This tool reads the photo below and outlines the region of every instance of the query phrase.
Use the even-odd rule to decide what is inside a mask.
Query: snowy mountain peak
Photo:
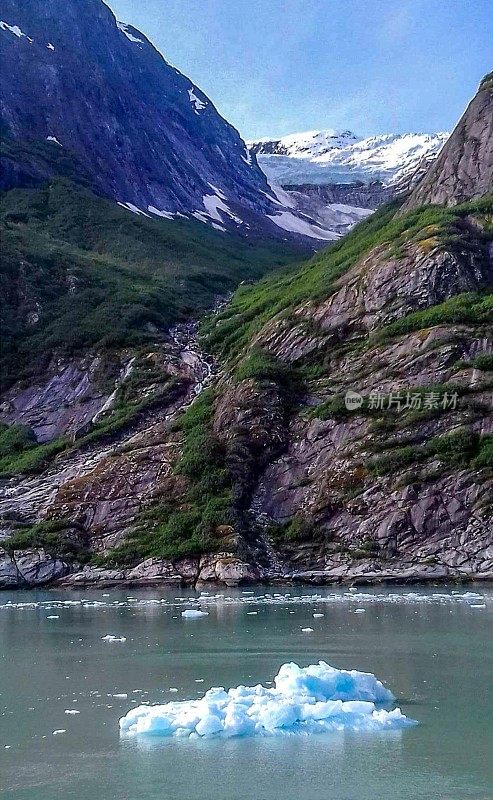
[[[264,139],[249,143],[251,151],[257,155],[258,163],[271,181],[285,185],[344,183],[359,181],[366,183],[377,180],[387,184],[399,183],[416,171],[423,159],[428,161],[437,155],[450,135],[446,132],[432,133],[380,134],[364,138],[359,137],[350,131],[339,132],[328,129],[323,131],[312,131],[290,135],[277,139]]]
[[[257,154],[266,154],[287,155],[291,157],[308,158],[320,156],[334,149],[339,149],[349,145],[359,140],[357,136],[351,131],[337,131],[333,129],[315,130],[290,134],[278,139],[265,138],[249,143],[251,151]]]

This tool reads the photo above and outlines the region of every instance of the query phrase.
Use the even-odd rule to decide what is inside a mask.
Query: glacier
[[[268,688],[260,684],[251,687],[241,685],[226,691],[223,687],[209,689],[200,699],[178,701],[157,705],[142,705],[132,709],[119,721],[121,735],[151,735],[167,737],[204,738],[227,738],[239,736],[261,736],[311,734],[339,731],[372,732],[401,729],[418,723],[404,716],[398,707],[388,710],[396,698],[373,674],[358,671],[337,669],[320,660],[317,664],[301,667],[292,662],[282,665],[274,680],[274,688]]]
[[[430,160],[437,155],[449,137],[449,132],[425,133],[383,134],[362,138],[349,131],[338,133],[331,129],[327,131],[312,131],[294,134],[277,139],[263,139],[247,143],[252,153],[256,155],[258,163],[270,182],[285,185],[348,183],[359,181],[366,183],[377,180],[393,186],[413,175],[423,160]]]

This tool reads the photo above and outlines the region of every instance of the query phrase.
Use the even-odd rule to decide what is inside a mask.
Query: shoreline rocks
[[[373,560],[362,560],[329,565],[325,569],[273,572],[247,562],[230,553],[221,553],[182,559],[173,562],[157,558],[151,558],[131,568],[108,569],[91,566],[80,567],[55,558],[42,549],[21,551],[10,554],[0,550],[0,590],[25,589],[42,587],[75,589],[80,588],[145,587],[166,586],[202,588],[209,585],[232,587],[261,584],[359,585],[431,583],[493,581],[493,567],[490,565],[482,571],[453,567],[442,564],[425,565],[399,562],[382,564]]]

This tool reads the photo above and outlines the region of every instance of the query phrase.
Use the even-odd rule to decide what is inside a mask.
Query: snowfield
[[[249,147],[257,156],[257,161],[269,180],[282,185],[342,183],[358,181],[368,182],[378,180],[388,184],[398,183],[415,172],[422,160],[434,157],[440,150],[450,135],[446,132],[431,134],[384,134],[365,138],[361,138],[348,131],[338,134],[333,130],[294,134],[278,139],[265,139],[249,143]]]
[[[371,673],[341,670],[332,667],[322,660],[320,663],[303,668],[294,663],[283,664],[274,680],[275,688],[267,688],[261,685],[250,687],[240,685],[227,691],[223,688],[211,688],[199,700],[186,700],[153,706],[143,705],[130,710],[119,722],[121,733],[128,735],[151,735],[196,738],[279,735],[286,734],[308,734],[347,730],[367,732],[400,729],[417,723],[403,715],[399,708],[388,710],[381,706],[393,704],[393,694]]]

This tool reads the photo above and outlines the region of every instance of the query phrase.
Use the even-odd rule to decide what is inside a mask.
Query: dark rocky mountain
[[[169,64],[140,31],[117,21],[108,6],[98,0],[0,0],[0,29],[2,68],[0,78],[0,112],[3,135],[21,145],[4,153],[0,185],[4,190],[17,186],[30,186],[61,173],[60,160],[71,161],[70,176],[138,213],[169,217],[180,213],[217,227],[234,229],[242,233],[261,232],[280,237],[308,234],[310,238],[327,238],[323,231],[309,231],[310,220],[300,218],[295,231],[292,225],[274,224],[269,217],[279,217],[283,209],[270,190],[265,177],[236,130],[220,116],[210,99],[185,76]]]
[[[489,73],[481,82],[479,89],[433,165],[422,182],[417,187],[405,206],[406,210],[426,203],[455,205],[475,197],[480,197],[492,191],[493,183],[493,73]]]
[[[448,207],[428,204],[406,209],[401,199],[379,209],[335,245],[299,266],[243,287],[200,327],[183,322],[166,337],[153,335],[152,325],[147,339],[55,358],[35,378],[11,384],[2,396],[0,440],[1,517],[0,586],[26,586],[58,581],[65,585],[128,584],[270,581],[357,582],[491,579],[493,575],[493,203],[488,125],[471,129],[475,135],[474,152],[482,154],[472,183],[457,182],[459,198],[447,197]],[[41,206],[23,197],[8,209],[8,229],[25,241],[27,220],[35,230]],[[449,152],[450,172],[459,175],[468,143]],[[119,241],[107,264],[112,271],[125,243]]]

